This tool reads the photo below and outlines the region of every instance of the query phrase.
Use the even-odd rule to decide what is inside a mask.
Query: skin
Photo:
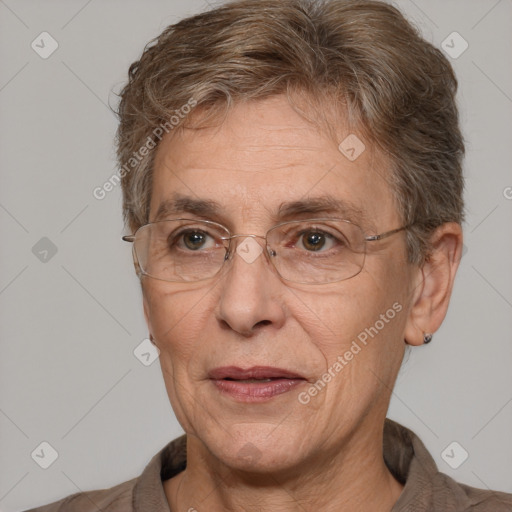
[[[142,279],[144,311],[150,334],[158,348],[166,388],[174,411],[188,437],[186,470],[163,484],[171,510],[224,511],[278,511],[313,510],[390,511],[403,489],[386,468],[382,455],[382,431],[391,393],[407,343],[421,345],[424,332],[435,332],[445,316],[462,245],[461,226],[451,223],[441,226],[432,237],[434,249],[431,258],[421,267],[408,264],[403,231],[379,242],[369,243],[364,269],[352,279],[325,285],[300,285],[282,281],[264,255],[249,264],[237,254],[218,277],[198,283],[169,283],[146,277]],[[357,205],[366,214],[361,226],[369,236],[402,226],[387,180],[387,162],[369,146],[353,163],[342,155],[334,141],[298,115],[283,96],[237,105],[220,125],[199,130],[185,129],[162,141],[156,154],[150,216],[152,221],[160,204],[176,192],[196,198],[216,200],[222,207],[221,217],[207,218],[224,224],[234,233],[264,235],[276,222],[275,213],[282,202],[329,194]],[[220,394],[207,376],[212,368],[233,365],[245,368],[257,365],[281,367],[300,373],[309,381],[264,403],[240,403]],[[396,302],[403,308],[308,404],[299,403],[298,394],[311,386],[346,352],[359,333],[373,324]],[[339,128],[339,142],[351,132]]]

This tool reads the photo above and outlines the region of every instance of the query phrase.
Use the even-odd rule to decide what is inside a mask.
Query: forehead
[[[388,181],[388,164],[368,143],[363,151],[364,140],[340,125],[336,140],[328,136],[297,113],[283,96],[269,99],[244,103],[234,107],[223,121],[209,127],[184,129],[163,139],[157,151],[154,168],[150,220],[154,221],[157,215],[178,213],[180,207],[184,213],[192,203],[202,204],[204,217],[223,216],[227,218],[235,216],[242,221],[277,220],[283,216],[297,215],[338,209],[340,215],[351,220],[362,220],[370,226],[397,220],[397,215]],[[340,152],[338,145],[344,140],[348,140]]]

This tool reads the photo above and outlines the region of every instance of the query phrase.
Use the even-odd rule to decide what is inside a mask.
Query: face
[[[381,428],[403,353],[408,298],[411,292],[412,271],[407,262],[404,235],[403,231],[381,241],[368,243],[364,269],[351,279],[322,285],[296,284],[281,279],[263,252],[252,262],[235,252],[215,278],[193,283],[174,283],[143,277],[144,309],[150,332],[160,351],[160,361],[169,398],[178,420],[200,451],[230,467],[257,470],[289,468],[324,454],[335,453],[356,433],[360,440]],[[344,157],[334,141],[298,115],[282,97],[237,105],[221,125],[198,130],[188,129],[163,141],[156,154],[150,220],[155,220],[160,206],[178,195],[188,197],[189,211],[167,212],[167,218],[183,217],[215,221],[226,226],[232,234],[263,234],[281,220],[279,213],[282,204],[328,196],[352,208],[345,211],[303,212],[285,220],[348,216],[370,236],[402,226],[387,181],[387,163],[368,147],[354,162]],[[217,202],[217,211],[193,210],[192,205],[204,200]],[[340,128],[339,142],[351,133]],[[239,245],[244,237],[232,239]]]

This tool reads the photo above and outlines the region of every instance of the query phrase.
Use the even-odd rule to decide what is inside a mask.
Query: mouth
[[[307,381],[303,376],[291,371],[279,368],[271,367],[257,366],[246,369],[232,366],[213,369],[209,374],[209,378],[216,387],[222,394],[240,402],[257,402],[268,401],[274,397],[288,392]]]

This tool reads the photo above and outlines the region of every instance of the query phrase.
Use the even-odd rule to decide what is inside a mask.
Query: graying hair
[[[409,260],[420,265],[429,255],[429,238],[435,228],[446,222],[462,222],[464,214],[462,164],[464,149],[455,97],[457,81],[450,63],[438,49],[423,39],[396,8],[384,2],[371,0],[238,0],[171,25],[145,48],[141,58],[130,66],[128,82],[122,91],[118,112],[120,122],[117,134],[118,162],[125,171],[122,175],[124,219],[133,231],[148,221],[155,149],[126,165],[145,143],[178,110],[192,99],[197,105],[191,118],[210,117],[240,101],[260,99],[280,94],[310,98],[312,103],[323,103],[323,111],[343,110],[346,118],[391,162],[390,182],[403,223],[414,225],[407,233]]]

